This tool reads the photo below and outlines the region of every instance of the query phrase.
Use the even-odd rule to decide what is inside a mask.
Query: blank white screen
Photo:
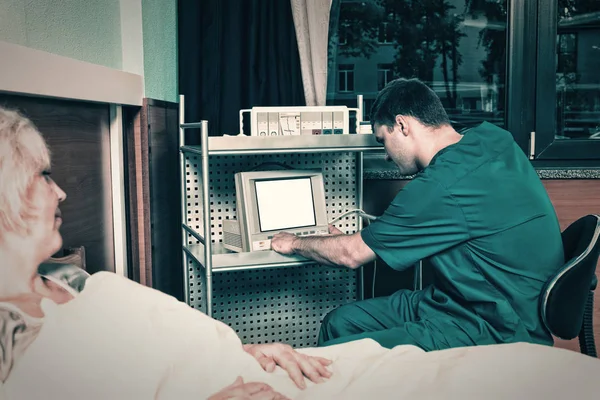
[[[262,231],[278,230],[299,227],[312,226],[316,225],[311,182],[310,178],[299,178],[295,179],[270,180],[266,181],[255,181],[255,186],[257,199],[259,223]]]

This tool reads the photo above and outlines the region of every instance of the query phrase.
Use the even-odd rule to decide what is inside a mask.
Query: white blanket
[[[264,381],[293,399],[435,399],[512,399],[516,398],[537,399],[596,398],[600,385],[600,361],[571,351],[528,344],[516,344],[463,348],[427,353],[413,346],[399,346],[391,350],[383,349],[376,342],[365,340],[324,348],[302,349],[307,353],[331,358],[333,376],[325,384],[311,384],[303,391],[296,388],[284,371],[264,372],[253,358],[244,352],[239,339],[231,328],[166,295],[110,273],[98,273],[89,278],[85,289],[75,300],[60,306],[48,301],[43,304],[46,315],[44,326],[39,336],[16,365],[9,379],[0,389],[0,398],[5,399],[204,399],[230,384],[239,374],[246,381]]]

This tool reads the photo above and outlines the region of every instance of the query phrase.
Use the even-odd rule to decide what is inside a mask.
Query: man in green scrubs
[[[372,108],[371,121],[377,140],[384,144],[387,158],[395,162],[403,174],[417,174],[397,195],[381,217],[356,234],[345,235],[331,226],[331,236],[300,238],[283,232],[272,239],[272,249],[285,254],[300,254],[324,264],[357,268],[379,257],[396,270],[407,270],[420,260],[428,259],[434,270],[434,284],[422,290],[401,290],[390,296],[360,301],[340,307],[326,316],[321,327],[319,345],[328,345],[370,337],[388,349],[401,344],[417,345],[427,351],[455,347],[524,341],[552,345],[552,336],[544,329],[538,309],[541,292],[545,283],[564,263],[560,227],[553,207],[537,174],[509,132],[489,123],[484,123],[461,134],[454,130],[440,101],[434,92],[418,80],[399,79],[388,84],[379,94]]]

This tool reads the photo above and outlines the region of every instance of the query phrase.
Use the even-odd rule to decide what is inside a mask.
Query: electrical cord
[[[374,260],[373,263],[373,271],[372,286],[372,290],[371,297],[374,298],[375,298],[375,286],[377,271],[377,260]]]
[[[290,170],[294,168],[286,164],[277,162],[264,162],[266,163],[262,163],[248,170],[249,171],[255,171],[259,169],[259,168],[263,168],[267,166],[277,166],[286,169]]]
[[[338,221],[342,218],[354,213],[356,213],[360,216],[369,220],[375,220],[378,218],[377,217],[366,213],[361,209],[352,209],[346,211],[340,215],[330,221],[329,224],[333,224]]]

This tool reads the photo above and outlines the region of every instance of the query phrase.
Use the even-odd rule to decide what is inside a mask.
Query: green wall
[[[178,102],[178,85],[177,76],[178,72],[177,55],[177,0],[142,0],[143,35],[145,87],[146,97],[173,102]]]
[[[126,27],[141,32],[143,39],[143,69],[141,65],[141,53],[139,59],[139,72],[143,71],[146,97],[173,102],[178,102],[177,25],[177,0],[0,0],[0,40],[123,71],[123,50],[140,45],[121,34],[121,2],[138,1],[142,8],[141,22]],[[134,65],[138,60],[134,57]]]
[[[118,0],[0,0],[0,40],[112,68],[121,70],[122,64],[122,58],[120,12],[120,4]]]

